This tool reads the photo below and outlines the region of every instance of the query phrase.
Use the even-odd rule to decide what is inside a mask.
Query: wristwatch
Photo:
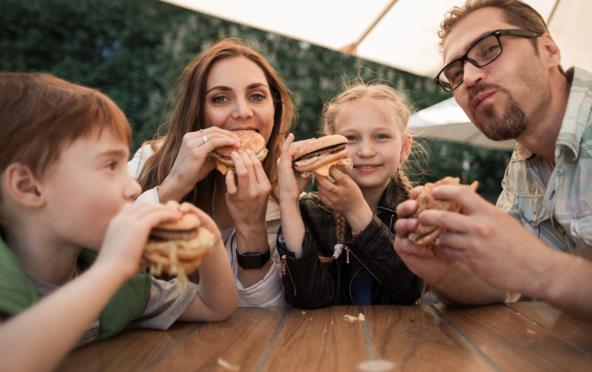
[[[237,263],[244,269],[257,269],[263,267],[267,262],[270,258],[270,252],[269,248],[264,252],[247,252],[242,254],[237,251]]]

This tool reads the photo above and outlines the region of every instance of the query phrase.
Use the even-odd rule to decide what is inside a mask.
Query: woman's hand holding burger
[[[267,237],[266,216],[268,199],[271,191],[271,185],[260,161],[251,149],[242,149],[231,154],[235,170],[229,170],[226,174],[226,192],[225,200],[236,229],[237,254],[243,254],[250,252],[263,252],[269,249]],[[245,270],[239,266],[238,278],[245,287],[249,286],[260,280],[264,272],[268,271],[272,260],[269,260],[265,265],[258,269]]]
[[[240,233],[254,224],[260,229],[265,227],[265,218],[268,198],[271,191],[271,185],[261,163],[267,155],[266,140],[256,130],[242,129],[231,132],[240,140],[238,148],[223,146],[216,149],[211,155],[215,162],[216,168],[225,176],[226,190],[226,202],[235,226]]]
[[[225,200],[236,229],[237,254],[243,254],[250,252],[263,252],[269,249],[267,237],[266,216],[268,199],[271,191],[271,184],[264,170],[260,159],[266,155],[265,140],[256,131],[243,131],[245,136],[241,149],[230,154],[232,161],[231,167],[224,166],[221,170],[226,170],[226,192]],[[239,266],[239,279],[244,286],[249,286],[260,280],[263,273],[269,269],[271,261],[258,269],[245,270]]]
[[[230,169],[226,175],[226,201],[229,211],[238,230],[247,229],[253,225],[260,225],[264,227],[267,208],[268,199],[271,192],[271,184],[264,170],[261,162],[252,150],[248,149],[233,152],[231,156],[234,162],[234,171]]]
[[[162,202],[170,200],[174,200],[179,201],[194,188],[196,184],[202,180],[215,169],[215,162],[210,158],[210,154],[216,149],[222,147],[231,147],[238,148],[240,144],[238,136],[231,131],[212,126],[198,131],[186,133],[183,137],[182,144],[169,175],[165,179],[158,189],[159,197]]]

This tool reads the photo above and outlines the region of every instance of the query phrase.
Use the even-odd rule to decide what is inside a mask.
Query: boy
[[[144,245],[152,227],[162,222],[178,220],[183,213],[196,213],[208,229],[219,235],[219,231],[209,217],[189,204],[148,205],[132,202],[140,192],[139,186],[128,173],[126,165],[131,137],[128,121],[115,103],[98,91],[73,84],[46,74],[26,73],[0,73],[0,234],[0,358],[3,368],[25,370],[53,369],[72,347],[111,336],[129,325],[166,329],[176,320],[195,321],[215,321],[228,317],[237,305],[237,294],[231,270],[220,239],[210,254],[204,258],[200,271],[201,281],[199,286],[188,283],[179,291],[174,282],[156,280],[145,274],[137,274]]]

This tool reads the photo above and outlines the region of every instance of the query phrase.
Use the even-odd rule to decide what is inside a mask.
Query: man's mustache
[[[468,89],[469,97],[470,101],[471,101],[479,94],[484,91],[493,90],[497,91],[506,92],[507,94],[506,90],[499,86],[494,84],[488,84],[480,83]]]

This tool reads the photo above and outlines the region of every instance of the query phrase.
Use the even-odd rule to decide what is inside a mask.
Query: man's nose
[[[465,61],[465,64],[463,68],[463,85],[464,83],[468,89],[473,86],[483,79],[487,72],[485,68],[481,68],[474,65],[468,61]]]

